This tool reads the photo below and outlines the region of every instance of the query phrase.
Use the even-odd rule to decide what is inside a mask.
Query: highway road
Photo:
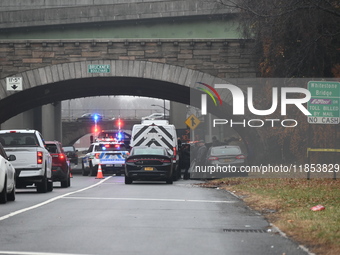
[[[294,255],[306,254],[298,245],[274,231],[268,232],[269,224],[260,214],[247,208],[243,202],[227,192],[222,190],[202,188],[195,185],[199,181],[191,180],[180,180],[171,185],[160,182],[137,182],[130,185],[125,185],[123,176],[107,176],[103,179],[73,175],[70,188],[59,188],[60,184],[56,182],[53,192],[42,194],[37,194],[34,188],[18,189],[15,202],[10,202],[0,206],[0,254],[144,254],[148,255],[171,254],[220,254],[244,254],[261,255],[265,254]]]

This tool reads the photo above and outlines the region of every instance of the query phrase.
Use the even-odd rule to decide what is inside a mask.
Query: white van
[[[174,125],[168,124],[168,122],[163,120],[150,120],[146,121],[143,121],[142,124],[136,124],[133,126],[130,144],[130,147],[143,146],[158,146],[166,148],[173,157],[174,173],[174,180],[180,179],[180,171],[178,166],[179,162],[178,147],[178,143],[176,130]]]

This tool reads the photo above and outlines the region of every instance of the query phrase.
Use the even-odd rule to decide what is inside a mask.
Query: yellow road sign
[[[199,125],[201,121],[194,115],[193,114],[191,115],[186,119],[185,123],[189,128],[193,130]]]

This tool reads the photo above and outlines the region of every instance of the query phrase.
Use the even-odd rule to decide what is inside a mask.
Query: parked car
[[[150,120],[165,119],[169,119],[169,115],[164,115],[164,113],[154,113],[148,116],[142,117],[142,120]]]
[[[0,203],[4,204],[8,201],[14,201],[15,199],[15,185],[16,187],[15,178],[15,169],[11,163],[9,162],[16,160],[16,159],[15,155],[11,155],[7,156],[7,155],[0,141]]]
[[[61,183],[61,187],[65,188],[70,186],[70,173],[71,169],[70,167],[70,163],[65,152],[64,151],[60,142],[56,141],[47,141],[45,142],[46,146],[47,150],[48,150],[52,157],[52,176],[53,182],[59,182]]]
[[[216,176],[216,178],[221,178],[231,176],[246,176],[248,173],[240,173],[240,167],[247,165],[247,157],[242,151],[240,147],[235,145],[227,145],[223,146],[210,147],[207,152],[206,163],[207,166],[218,166],[222,168],[225,167],[226,170],[228,168],[234,170],[222,173],[222,176]]]
[[[166,181],[167,184],[173,184],[173,163],[172,157],[164,147],[157,147],[137,146],[132,148],[130,155],[126,158],[125,167],[125,184],[131,184],[135,180],[155,180]]]
[[[76,150],[74,146],[63,146],[63,149],[66,154],[68,159],[69,159],[70,163],[74,163],[76,166],[78,163],[78,153],[77,155],[78,150]]]

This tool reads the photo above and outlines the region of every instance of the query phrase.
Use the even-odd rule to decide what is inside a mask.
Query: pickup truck
[[[45,147],[44,139],[38,130],[0,130],[0,140],[7,154],[15,155],[16,159],[17,160],[12,163],[16,171],[16,185],[19,189],[34,184],[38,193],[45,193],[53,190],[52,169],[52,157]]]

